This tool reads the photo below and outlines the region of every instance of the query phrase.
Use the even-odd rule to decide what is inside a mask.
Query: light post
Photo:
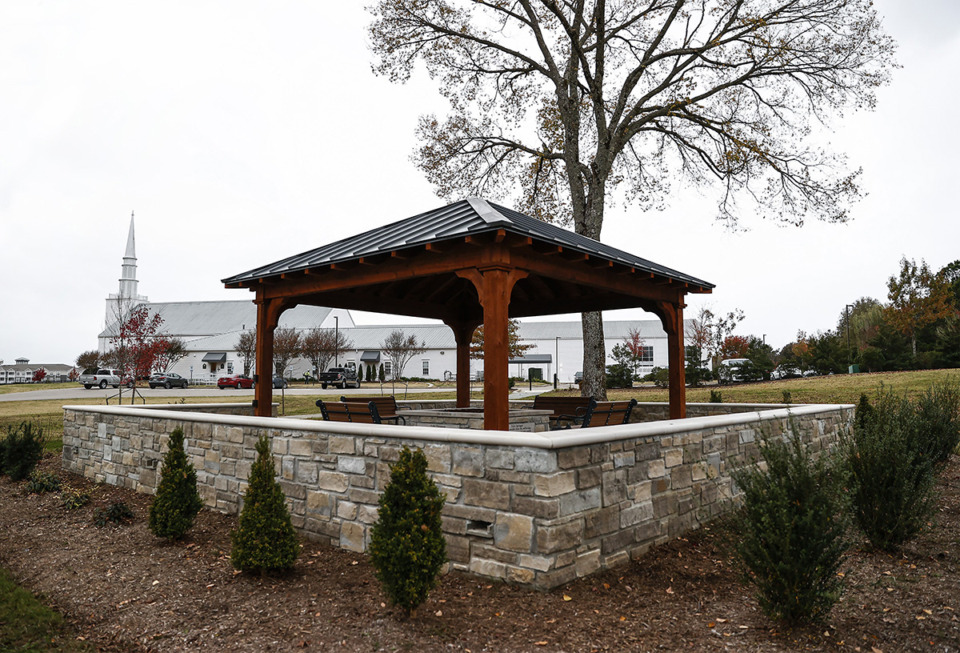
[[[554,385],[554,390],[558,390],[559,376],[559,343],[560,337],[556,335],[555,340],[555,363],[554,380],[553,387]]]
[[[338,316],[334,315],[335,323],[335,367],[339,367],[338,361],[339,345],[339,335]]]
[[[849,309],[853,307],[853,305],[847,304],[845,307],[845,316],[846,328],[847,342],[848,364],[848,374],[851,370],[852,364],[852,360],[850,338],[850,318]]]

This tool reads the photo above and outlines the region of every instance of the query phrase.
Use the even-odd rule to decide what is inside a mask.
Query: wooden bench
[[[399,409],[396,401],[393,395],[387,396],[341,396],[340,401],[346,403],[361,403],[366,404],[371,402],[375,404],[381,420],[386,421],[391,421],[396,424],[405,424],[405,418],[399,414]]]
[[[627,401],[594,402],[580,421],[581,428],[624,424],[628,423],[633,409],[638,403],[635,398]]]
[[[579,422],[587,412],[591,405],[595,400],[588,397],[551,397],[539,395],[534,398],[531,408],[535,410],[550,410],[554,413],[548,417],[551,429],[563,428]]]
[[[320,409],[324,420],[332,421],[381,424],[382,419],[378,412],[376,404],[371,401],[365,404],[358,402],[325,402],[317,399],[316,404]]]

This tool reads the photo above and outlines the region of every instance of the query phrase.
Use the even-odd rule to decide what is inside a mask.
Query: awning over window
[[[376,363],[380,361],[380,351],[364,351],[360,358],[361,362],[370,363]]]
[[[552,362],[553,354],[536,354],[518,358],[510,358],[508,362],[511,364],[534,364],[538,363],[543,364],[548,364]]]
[[[209,362],[220,363],[226,361],[226,352],[210,352],[203,357],[202,362]]]

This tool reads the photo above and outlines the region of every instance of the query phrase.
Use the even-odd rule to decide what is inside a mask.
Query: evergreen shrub
[[[709,403],[723,403],[722,392],[717,390],[710,390]]]
[[[61,487],[61,481],[54,473],[40,471],[35,469],[29,476],[25,489],[28,493],[39,494],[59,491]]]
[[[918,432],[921,447],[932,457],[935,468],[940,471],[960,443],[960,387],[955,383],[944,382],[935,384],[917,399],[916,409],[919,421]]]
[[[2,472],[10,477],[14,481],[19,481],[28,477],[42,457],[43,451],[43,430],[41,426],[24,420],[18,425],[9,425],[2,450]]]
[[[96,508],[93,515],[93,520],[95,525],[100,528],[104,527],[109,523],[121,525],[132,520],[135,517],[132,511],[123,501],[111,504],[105,508]]]
[[[149,529],[156,536],[173,540],[181,538],[192,525],[203,504],[197,488],[197,473],[185,454],[183,428],[177,427],[171,433],[162,463],[160,482],[149,512]]]
[[[244,571],[258,571],[263,573],[288,569],[293,566],[300,551],[300,546],[287,509],[283,492],[275,477],[275,468],[267,436],[262,435],[256,444],[257,457],[252,467],[237,530],[232,532],[231,564],[237,569]]]
[[[920,531],[934,510],[935,462],[919,434],[922,422],[913,404],[905,397],[881,389],[876,405],[855,419],[853,432],[843,437],[851,480],[850,496],[855,520],[873,546],[884,551],[895,551]]]
[[[378,521],[374,524],[371,535],[370,553],[376,575],[391,602],[402,609],[407,617],[415,614],[416,608],[425,601],[430,590],[436,586],[438,576],[446,560],[445,540],[442,532],[441,515],[445,497],[426,473],[427,461],[422,451],[403,447],[397,462],[391,466],[391,478],[379,500]]]
[[[765,467],[756,461],[733,472],[734,479],[743,492],[744,505],[736,518],[737,541],[734,547],[746,580],[755,586],[760,607],[770,617],[789,623],[821,622],[841,596],[843,579],[837,575],[847,546],[844,535],[848,525],[843,497],[844,471],[842,459],[826,451],[814,459],[792,422],[786,439],[762,434],[760,451]]]

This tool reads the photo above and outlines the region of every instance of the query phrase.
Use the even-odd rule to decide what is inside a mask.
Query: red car
[[[219,378],[217,382],[218,388],[222,390],[227,387],[231,387],[237,389],[250,389],[254,387],[253,380],[247,376],[243,375],[230,375]]]

